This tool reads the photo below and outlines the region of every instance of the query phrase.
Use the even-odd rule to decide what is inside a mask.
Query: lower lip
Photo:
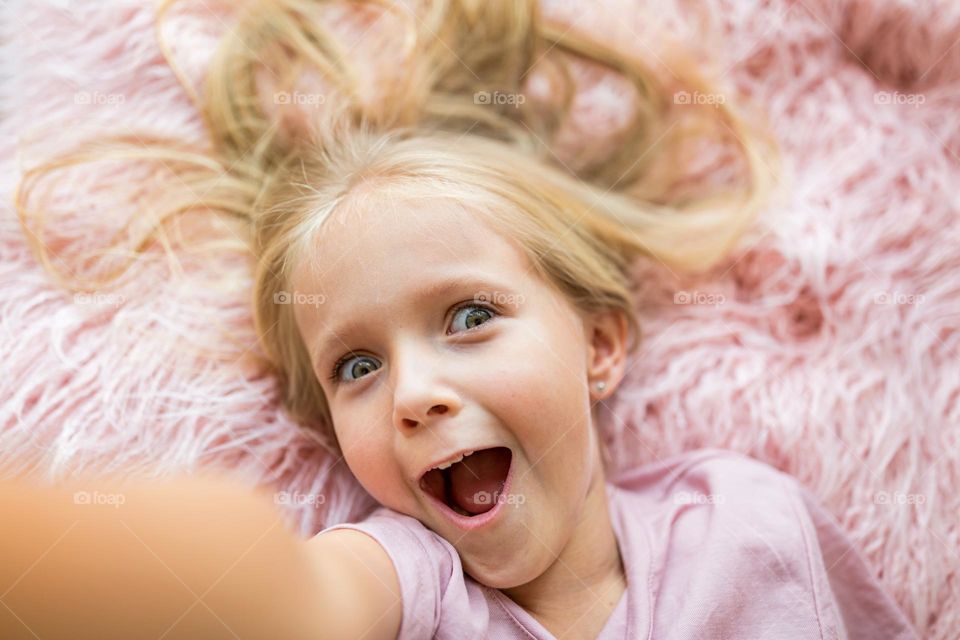
[[[487,512],[470,517],[461,515],[451,509],[448,505],[431,494],[425,492],[428,497],[451,523],[458,528],[465,531],[471,531],[479,529],[488,525],[494,521],[503,509],[511,488],[515,465],[512,459],[502,490],[499,495],[495,506]]]

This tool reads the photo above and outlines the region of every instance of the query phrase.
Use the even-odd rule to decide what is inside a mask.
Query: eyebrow
[[[412,299],[417,303],[451,293],[458,290],[471,289],[475,290],[475,295],[482,292],[491,293],[513,293],[515,288],[506,286],[495,278],[474,274],[467,276],[454,277],[437,281],[423,287],[418,288],[412,296],[403,296],[402,299]],[[313,363],[320,363],[328,352],[343,341],[338,337],[345,334],[353,328],[350,324],[335,327],[334,331],[326,332],[326,336],[313,351]],[[489,299],[486,304],[492,304]]]

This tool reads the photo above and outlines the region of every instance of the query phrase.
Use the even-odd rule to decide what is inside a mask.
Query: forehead
[[[441,280],[469,274],[488,275],[517,287],[535,277],[529,261],[518,243],[502,237],[484,214],[449,200],[432,199],[421,201],[412,201],[365,203],[361,210],[333,216],[327,220],[294,273],[293,288],[297,291],[324,294],[324,303],[318,308],[309,308],[309,314],[331,322],[335,317],[365,310],[365,304],[385,304],[392,299],[414,293],[419,289]]]

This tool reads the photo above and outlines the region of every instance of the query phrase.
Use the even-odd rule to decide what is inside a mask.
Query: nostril
[[[437,415],[442,415],[448,412],[449,408],[447,405],[441,404],[433,405],[427,413],[428,416]],[[411,428],[418,426],[420,422],[416,420],[408,418],[402,418],[402,422],[403,426]]]

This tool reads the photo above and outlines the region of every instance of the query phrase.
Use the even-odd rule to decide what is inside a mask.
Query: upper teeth
[[[475,452],[473,451],[463,452],[459,457],[441,465],[434,468],[442,470],[446,469],[450,467],[454,464],[461,461],[464,458]]]

